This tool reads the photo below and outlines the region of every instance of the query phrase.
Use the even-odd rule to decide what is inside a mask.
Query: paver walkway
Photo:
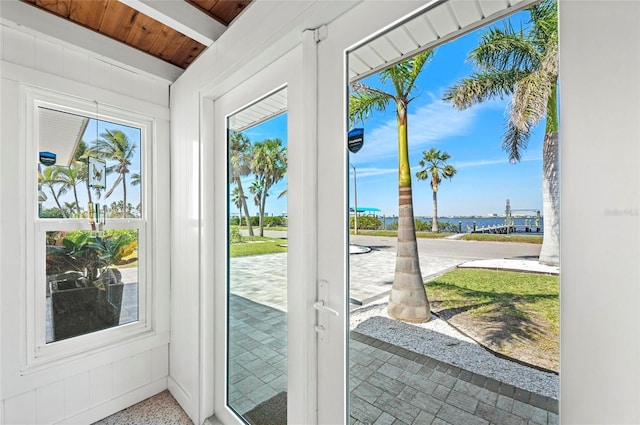
[[[558,400],[530,392],[431,358],[352,331],[350,343],[350,405],[351,425],[373,424],[414,425],[490,425],[545,425],[558,424]]]
[[[352,330],[350,341],[350,407],[351,425],[375,424],[456,425],[490,424],[503,425],[550,425],[558,423],[558,400],[523,389],[458,367],[357,332]],[[286,390],[286,313],[232,294],[231,300],[230,335],[229,398],[230,404],[239,414],[244,414],[259,404]]]

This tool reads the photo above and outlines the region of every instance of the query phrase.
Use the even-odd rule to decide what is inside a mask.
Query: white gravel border
[[[433,315],[430,321],[422,324],[411,324],[391,319],[387,313],[387,303],[367,306],[350,312],[350,329],[366,335],[406,349],[493,379],[542,395],[555,399],[559,399],[559,375],[541,371],[495,356],[472,339],[462,334],[445,321]]]

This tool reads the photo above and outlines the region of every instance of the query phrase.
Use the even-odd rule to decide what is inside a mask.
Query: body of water
[[[450,223],[457,227],[461,227],[461,231],[464,233],[470,232],[472,230],[475,223],[477,229],[484,227],[489,227],[493,226],[504,225],[505,221],[504,217],[478,217],[474,218],[466,217],[442,217],[437,219],[439,223]],[[533,234],[542,234],[543,230],[543,219],[540,219],[540,232],[535,232],[536,228],[536,220],[535,215],[531,217],[514,217],[513,220],[515,226],[528,225],[534,228]],[[385,217],[379,216],[380,220],[384,219],[385,226],[389,226],[393,223],[397,223],[398,217]],[[416,220],[420,220],[426,222],[431,222],[431,217],[416,217]],[[517,230],[521,233],[521,227]]]

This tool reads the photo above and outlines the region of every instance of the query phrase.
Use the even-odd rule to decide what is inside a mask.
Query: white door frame
[[[226,228],[227,170],[226,117],[276,89],[286,86],[288,95],[288,215],[289,219],[287,272],[288,286],[288,417],[290,423],[316,423],[316,354],[315,311],[313,307],[315,296],[316,245],[314,236],[316,195],[315,184],[315,157],[314,140],[309,140],[309,132],[304,130],[308,107],[302,94],[305,87],[316,86],[307,75],[303,75],[303,47],[299,46],[233,89],[215,99],[202,110],[211,114],[201,118],[214,124],[204,125],[213,145],[204,147],[203,177],[212,179],[213,194],[203,193],[203,217],[213,220],[213,226],[204,226],[209,234],[203,234],[203,252],[213,253],[212,258],[205,258],[204,285],[205,308],[214,311],[208,318],[214,324],[213,335],[203,333],[204,341],[202,367],[202,378],[203,397],[213,397],[213,406],[216,418],[226,424],[241,423],[227,406],[226,393],[227,264]],[[210,354],[214,359],[213,370],[205,365]],[[203,398],[203,405],[209,402]]]

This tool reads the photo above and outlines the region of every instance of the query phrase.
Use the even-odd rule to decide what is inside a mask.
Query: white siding
[[[124,408],[167,388],[169,363],[168,354],[169,326],[169,222],[169,82],[143,73],[137,73],[83,51],[3,22],[0,26],[0,38],[2,45],[0,69],[1,73],[0,182],[2,186],[0,205],[1,226],[0,253],[0,283],[0,424],[90,423]],[[28,221],[24,205],[24,113],[20,90],[21,83],[73,96],[92,100],[152,116],[156,118],[154,169],[158,171],[154,187],[158,187],[154,208],[159,231],[154,234],[156,243],[148,250],[156,259],[152,277],[154,286],[155,333],[87,354],[68,362],[25,372],[21,370],[24,352],[24,340],[30,333],[26,328],[24,313],[27,269],[33,266],[33,260],[26,252],[26,228]]]
[[[561,191],[561,409],[561,424],[638,424],[640,420],[640,173],[638,166],[640,159],[640,4],[636,1],[606,1],[578,2],[565,0],[560,2],[560,101]]]

